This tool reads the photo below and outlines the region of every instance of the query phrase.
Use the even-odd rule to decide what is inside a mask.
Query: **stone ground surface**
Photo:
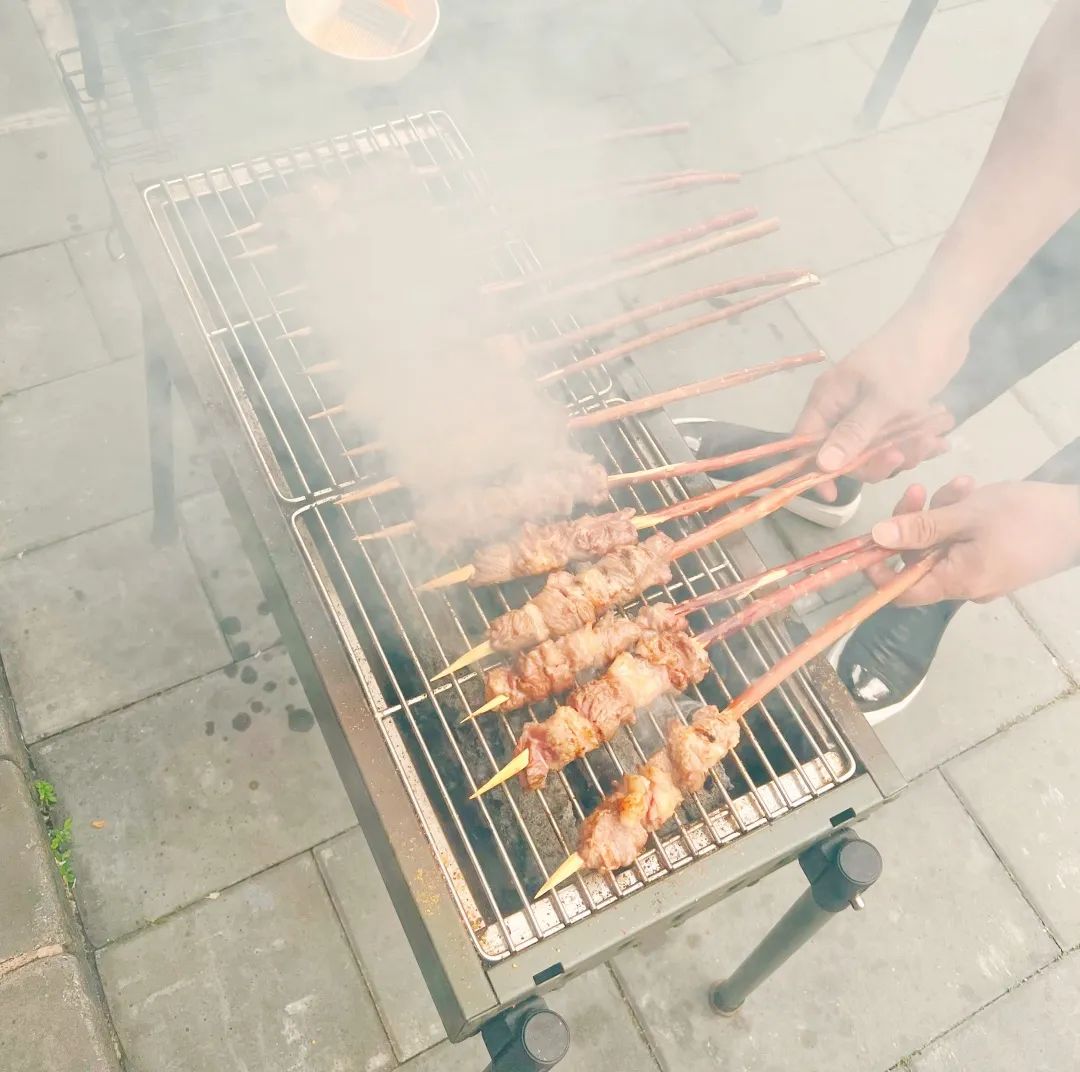
[[[0,0],[0,172],[9,194],[0,210],[0,998],[0,1067],[7,1072],[368,1072],[482,1067],[480,1043],[450,1046],[232,524],[182,417],[177,422],[181,539],[165,548],[151,544],[139,310],[106,231],[110,215],[84,134],[70,113],[49,54],[72,43],[66,10],[53,0]],[[1080,808],[1078,572],[962,614],[917,705],[880,731],[912,787],[864,825],[887,862],[863,915],[844,914],[731,1020],[715,1020],[704,1006],[704,987],[740,959],[802,887],[791,867],[693,919],[650,951],[629,951],[552,995],[575,1034],[566,1068],[738,1072],[1063,1070],[1080,1066]],[[748,0],[602,0],[587,4],[450,5],[432,55],[396,97],[353,95],[353,125],[409,107],[445,106],[477,138],[524,127],[692,119],[689,137],[628,147],[621,168],[707,166],[746,169],[744,186],[642,204],[641,232],[751,202],[785,220],[779,235],[724,254],[730,273],[807,263],[827,282],[722,329],[731,367],[820,345],[839,357],[902,299],[964,194],[1047,3],[1042,0],[943,0],[879,131],[861,134],[852,121],[906,0],[791,0],[771,18]],[[962,429],[952,453],[926,467],[930,482],[967,468],[983,478],[1021,475],[1077,433],[1080,399],[1077,351],[1059,358]],[[716,369],[716,328],[642,355],[644,371],[660,388]],[[746,420],[788,428],[814,375],[808,371],[740,394]],[[55,785],[54,827],[71,818],[75,905],[65,894],[29,784],[36,777]],[[760,535],[765,556],[776,559],[823,543],[823,533],[790,517]],[[714,279],[700,261],[628,289],[642,299]],[[588,226],[552,230],[542,241],[553,258],[590,245],[606,225],[599,217]],[[896,484],[870,489],[852,533],[889,508]],[[730,403],[715,396],[678,412],[726,414]],[[825,617],[853,596],[850,586],[812,615]]]

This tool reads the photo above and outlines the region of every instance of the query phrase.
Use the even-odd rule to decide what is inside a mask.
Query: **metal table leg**
[[[877,126],[930,19],[937,7],[938,0],[912,0],[894,36],[887,53],[875,77],[864,103],[860,117],[860,123],[869,129]]]
[[[163,347],[166,343],[162,338],[159,318],[144,302],[142,308],[150,466],[153,512],[152,540],[158,544],[174,543],[178,532],[175,497],[175,463],[173,439],[172,387]]]
[[[484,1072],[544,1072],[555,1067],[568,1053],[570,1040],[567,1025],[559,1015],[549,1009],[542,998],[533,997],[498,1016],[482,1028],[482,1037],[492,1059]]]
[[[104,82],[97,31],[87,7],[87,0],[71,0],[70,6],[82,65],[85,89],[89,97],[95,100],[99,100],[105,96]]]
[[[709,993],[710,1004],[715,1012],[726,1015],[736,1012],[752,992],[833,917],[847,907],[862,909],[861,894],[880,878],[882,863],[879,851],[852,831],[843,829],[802,854],[799,863],[810,885],[731,976],[713,986]]]

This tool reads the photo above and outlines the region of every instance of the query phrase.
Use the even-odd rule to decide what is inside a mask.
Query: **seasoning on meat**
[[[623,652],[613,662],[605,674],[579,688],[544,722],[526,724],[517,743],[517,755],[527,751],[529,760],[522,774],[523,783],[530,789],[542,788],[549,772],[559,770],[597,746],[613,739],[619,728],[635,720],[637,710],[646,707],[664,694],[683,691],[706,676],[710,666],[706,649],[684,632],[670,631],[645,635],[632,652]]]
[[[495,667],[485,674],[486,701],[501,696],[507,697],[500,707],[505,711],[514,710],[564,692],[573,687],[578,673],[608,664],[618,655],[628,650],[650,633],[661,631],[687,631],[687,617],[677,614],[669,602],[645,605],[633,619],[611,613],[564,636],[546,640],[536,647],[519,654],[511,665]]]
[[[415,520],[434,547],[449,547],[464,542],[475,541],[505,534],[527,521],[569,515],[577,504],[597,505],[608,499],[608,477],[605,468],[587,454],[568,450],[557,453],[542,469],[528,470],[501,484],[454,488],[441,495],[425,496],[416,507]]]
[[[614,870],[630,865],[645,847],[649,833],[658,829],[672,817],[686,795],[702,788],[710,770],[737,745],[741,733],[735,713],[707,706],[697,710],[689,726],[676,718],[668,727],[666,744],[635,771],[626,774],[616,788],[583,823],[579,836],[578,853],[586,868]]]
[[[664,533],[657,533],[645,541],[613,551],[576,576],[561,570],[551,574],[542,590],[522,607],[508,612],[493,621],[490,627],[490,643],[493,650],[518,651],[539,644],[553,636],[563,636],[594,621],[605,612],[630,601],[652,585],[665,584],[671,579],[670,554],[674,541]]]

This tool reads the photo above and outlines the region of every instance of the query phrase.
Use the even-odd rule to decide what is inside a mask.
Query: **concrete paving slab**
[[[1036,417],[1053,440],[1061,447],[1074,441],[1080,431],[1080,342],[1023,380],[1014,388],[1014,392],[1021,401]]]
[[[144,515],[99,528],[68,540],[0,562],[0,643],[24,735],[29,743],[222,666],[231,658],[183,545],[156,547],[150,541],[150,518]]]
[[[641,1031],[606,967],[598,967],[547,996],[548,1004],[567,1021],[571,1035],[571,1046],[567,1057],[557,1066],[560,1072],[588,1072],[626,1069],[635,1072],[648,1072],[659,1067],[642,1036]],[[400,1067],[403,1072],[456,1072],[461,1069],[480,1069],[486,1066],[487,1052],[481,1040],[474,1038],[458,1045],[442,1044]]]
[[[881,850],[886,868],[880,883],[867,896],[866,912],[842,914],[762,986],[733,1019],[715,1017],[706,1004],[707,987],[738,963],[804,888],[801,873],[793,866],[730,898],[672,932],[660,949],[623,954],[615,962],[623,987],[666,1067],[686,1072],[722,1067],[760,1072],[788,1072],[795,1067],[843,1072],[883,1072],[925,1041],[958,1022],[1053,958],[1057,949],[943,779],[932,774],[859,826],[859,832]]]
[[[690,120],[694,126],[678,147],[685,160],[718,161],[715,165],[747,171],[848,141],[859,134],[854,123],[872,73],[862,58],[844,41],[836,41],[656,87],[629,96],[642,121],[657,122],[677,116]],[[895,121],[910,119],[910,114],[898,105]]]
[[[1080,945],[1080,784],[1080,760],[1074,747],[1080,698],[1074,696],[1047,708],[949,764],[946,774],[1011,872],[1064,948]]]
[[[822,348],[835,360],[841,359],[880,326],[906,299],[936,248],[938,239],[934,238],[888,252],[835,272],[826,273],[821,286],[793,295],[788,302]]]
[[[180,515],[184,538],[202,583],[234,657],[242,659],[253,653],[273,647],[280,639],[276,623],[220,493],[213,491],[186,500],[180,504]]]
[[[9,1072],[119,1072],[120,1065],[105,1016],[98,1005],[84,970],[74,956],[59,955],[32,963],[0,979],[0,1067]]]
[[[141,359],[119,361],[0,399],[0,559],[151,508],[151,495],[145,390]],[[213,486],[206,462],[193,450],[191,429],[181,412],[174,413],[177,487],[182,494]]]
[[[1076,611],[1080,603],[1080,571],[1074,569],[1022,589],[1011,597],[1074,679],[1080,681],[1080,623]]]
[[[357,826],[317,849],[315,856],[338,914],[374,999],[399,1060],[404,1061],[432,1047],[445,1037],[443,1026],[362,831]]]
[[[814,0],[810,2],[786,3],[774,14],[764,12],[761,4],[718,5],[707,0],[695,0],[695,6],[728,50],[741,62],[793,51],[814,44],[853,35],[861,31],[897,23],[907,8],[906,0],[868,0],[855,5],[843,0]]]
[[[187,1072],[202,1068],[219,1072],[337,1072],[347,1069],[377,1072],[394,1067],[393,1054],[312,859],[305,854],[99,952],[98,964],[114,1023],[130,1065],[142,1072]]]
[[[0,291],[4,296],[4,306],[0,316],[0,396],[103,364],[109,360],[92,313],[62,245],[52,245],[0,258]]]
[[[15,0],[4,0],[0,7],[0,28],[2,35],[4,61],[0,69],[0,131],[19,118],[52,109],[67,114],[67,104],[56,69],[50,62],[39,38],[34,22],[26,5]]]
[[[14,176],[19,195],[19,211],[0,214],[0,254],[61,240],[86,231],[101,229],[109,224],[110,214],[100,174],[95,170],[92,155],[82,130],[72,116],[60,117],[50,112],[44,116],[42,125],[23,126],[0,135],[0,175]]]
[[[910,780],[984,740],[1062,694],[1071,686],[1059,665],[1009,601],[1001,599],[991,604],[966,606],[951,623],[925,687],[909,708],[878,726],[877,731],[890,755]],[[812,628],[833,617],[861,594],[856,592],[830,602],[807,617]]]
[[[316,728],[286,652],[278,648],[154,697],[47,741],[33,752],[38,769],[56,785],[64,813],[72,817],[75,832],[73,859],[79,879],[76,891],[88,937],[97,946],[287,858],[348,828],[355,820],[322,737]],[[104,820],[101,830],[90,824]]]
[[[5,863],[0,872],[0,916],[5,921],[0,933],[0,967],[6,961],[50,945],[68,945],[72,937],[57,871],[45,839],[46,835],[23,772],[11,762],[0,759],[0,859]]]
[[[960,1072],[974,1068],[990,1072],[1022,1067],[1029,1072],[1056,1072],[1080,1066],[1080,1023],[1075,1016],[1076,996],[1080,989],[1080,957],[1074,954],[1050,966],[932,1044],[909,1062],[910,1072]]]
[[[1041,3],[1018,3],[1014,0],[985,0],[949,10],[941,10],[932,18],[897,88],[900,99],[919,115],[933,116],[1008,94],[1034,38],[1046,18],[1047,8]],[[852,45],[876,68],[881,64],[895,31],[886,27],[852,37]]]
[[[950,224],[981,163],[1000,116],[1002,103],[995,101],[873,135],[860,141],[828,149],[822,155],[823,162],[863,209],[895,245],[906,245],[940,233]]]
[[[109,354],[116,359],[143,352],[141,311],[133,290],[126,262],[114,259],[118,244],[116,236],[109,231],[100,231],[70,239],[65,244],[76,272],[86,294]]]

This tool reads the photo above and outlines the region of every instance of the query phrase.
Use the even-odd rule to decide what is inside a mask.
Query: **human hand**
[[[961,478],[937,492],[928,510],[922,510],[926,492],[917,485],[907,490],[892,519],[875,525],[872,536],[882,546],[904,552],[917,552],[944,545],[945,553],[940,563],[896,602],[900,605],[922,605],[954,598],[984,603],[1080,563],[1080,487],[1027,481],[992,484],[973,491],[970,478]],[[883,565],[869,572],[872,581],[879,586],[894,573]]]
[[[935,397],[962,365],[968,353],[967,335],[943,327],[913,310],[900,312],[838,364],[818,377],[796,426],[796,432],[826,436],[817,455],[818,468],[827,472],[841,469],[896,420],[931,413]],[[945,451],[944,433],[936,429],[887,449],[851,475],[873,483]],[[836,498],[833,484],[820,489],[827,502]]]

